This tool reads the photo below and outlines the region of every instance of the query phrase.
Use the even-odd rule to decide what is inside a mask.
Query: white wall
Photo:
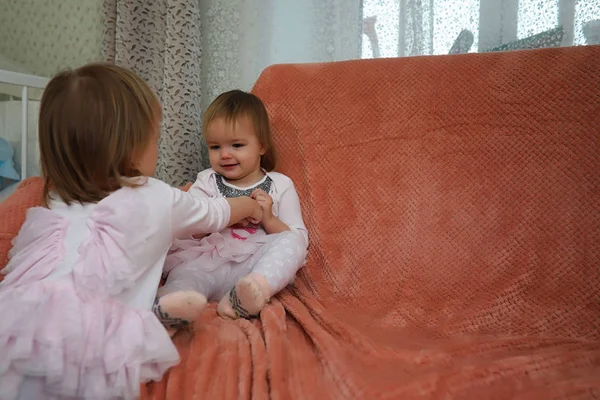
[[[77,67],[88,62],[100,60],[103,31],[103,0],[0,0],[0,54],[25,67],[28,73],[50,77],[66,67]]]

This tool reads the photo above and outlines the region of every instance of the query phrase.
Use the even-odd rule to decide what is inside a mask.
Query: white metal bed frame
[[[0,70],[0,84],[5,84],[19,86],[21,87],[21,91],[20,95],[21,99],[21,168],[20,175],[22,180],[27,177],[27,163],[28,153],[27,149],[28,143],[28,112],[29,90],[31,88],[43,90],[49,81],[49,79],[42,77],[21,73],[3,70]]]

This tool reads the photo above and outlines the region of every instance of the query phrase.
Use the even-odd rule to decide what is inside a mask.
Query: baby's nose
[[[229,149],[222,149],[221,152],[221,158],[225,159],[226,158],[230,158],[231,156],[231,151],[230,153]]]

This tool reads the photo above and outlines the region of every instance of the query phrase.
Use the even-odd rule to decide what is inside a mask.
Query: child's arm
[[[230,216],[228,226],[230,226],[238,223],[244,219],[249,218],[261,221],[263,214],[263,210],[257,201],[247,196],[241,196],[243,197],[231,198],[226,198],[226,200],[230,206]]]
[[[263,208],[263,218],[261,222],[265,230],[269,234],[274,234],[289,230],[300,234],[303,236],[306,246],[308,246],[308,235],[307,230],[303,221],[299,197],[294,186],[291,182],[289,186],[285,188],[280,197],[278,217],[273,214],[272,209],[272,197],[260,189],[255,191],[252,195]]]
[[[193,197],[197,199],[209,198],[213,198],[210,193],[211,191],[209,182],[212,174],[205,171],[199,174],[197,179],[187,192]],[[233,213],[230,217],[230,221],[227,226],[233,225],[247,218],[246,212],[244,209],[244,205],[248,206],[247,198],[244,200],[236,200],[230,201],[228,198],[227,200]],[[201,231],[193,233],[192,238],[199,239],[208,235],[205,231]],[[238,211],[245,215],[239,218],[235,213],[237,209]],[[255,216],[260,220],[262,213],[259,217],[257,213]],[[254,203],[250,203],[252,207],[256,207]]]
[[[196,198],[206,198],[210,197],[202,187],[202,181],[200,177],[192,184],[186,185],[187,189],[183,188],[181,189]],[[199,240],[209,235],[208,233],[197,233],[191,235],[191,238]]]
[[[273,234],[280,233],[284,231],[289,231],[290,227],[284,222],[279,218],[274,215],[272,209],[273,201],[271,196],[261,189],[256,189],[250,196],[257,201],[261,207],[263,211],[263,216],[261,222],[267,234]]]
[[[172,190],[172,230],[174,238],[188,236],[202,232],[209,233],[218,232],[229,226],[233,225],[246,218],[255,218],[260,220],[262,216],[262,210],[256,201],[248,197],[242,197],[234,199],[216,198],[206,198],[200,197],[196,198],[190,194],[174,188]]]

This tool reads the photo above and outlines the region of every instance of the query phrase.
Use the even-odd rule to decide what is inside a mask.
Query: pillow
[[[460,32],[449,52],[449,54],[463,54],[468,53],[471,48],[474,41],[474,37],[471,31],[465,29]]]
[[[14,156],[14,150],[11,144],[6,140],[0,137],[0,191],[15,181],[21,180],[18,173],[15,169],[13,158]]]
[[[8,260],[7,259],[8,252],[12,246],[11,241],[16,236],[24,222],[27,210],[32,207],[38,206],[42,204],[43,187],[43,179],[40,177],[33,177],[27,179],[20,183],[15,192],[0,204],[0,270],[4,268]],[[3,277],[0,273],[0,282]]]
[[[564,30],[562,26],[558,26],[557,28],[551,29],[529,37],[519,40],[503,44],[488,50],[486,52],[508,51],[517,50],[533,49],[542,48],[559,47],[561,46],[564,34]]]
[[[565,31],[561,25],[553,29],[550,29],[541,33],[501,45],[485,51],[487,52],[498,51],[525,50],[528,49],[541,49],[551,47],[559,47],[562,45],[562,41]]]

